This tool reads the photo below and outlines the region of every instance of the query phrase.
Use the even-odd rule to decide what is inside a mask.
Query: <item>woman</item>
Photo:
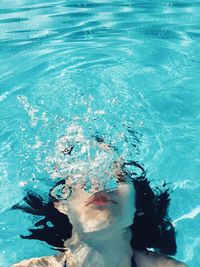
[[[169,195],[167,190],[155,195],[151,189],[145,175],[143,168],[135,162],[129,162],[121,164],[121,170],[117,165],[115,172],[118,182],[118,188],[112,191],[106,190],[97,191],[91,194],[84,190],[82,186],[78,185],[74,186],[70,185],[68,180],[61,180],[57,184],[51,191],[49,195],[49,200],[46,204],[42,198],[30,192],[24,200],[29,205],[17,205],[13,207],[36,215],[44,216],[46,217],[35,224],[36,227],[43,225],[44,228],[31,230],[31,235],[23,238],[32,238],[45,241],[61,252],[56,256],[51,256],[26,260],[11,266],[14,267],[36,266],[34,267],[50,266],[55,267],[59,266],[76,267],[92,266],[101,267],[132,267],[159,267],[163,266],[168,267],[180,267],[185,265],[162,254],[175,254],[176,248],[174,230],[167,217],[167,209],[169,202]],[[131,179],[132,174],[126,168],[131,165],[142,169],[142,176]],[[153,248],[161,253],[149,252],[146,248]],[[48,226],[47,222],[51,222],[53,226]]]
[[[165,255],[174,255],[176,252],[175,234],[174,229],[167,216],[167,211],[170,199],[169,194],[167,189],[160,191],[156,194],[151,189],[144,170],[137,162],[126,162],[120,163],[116,162],[113,171],[118,185],[112,186],[104,185],[103,189],[95,188],[96,179],[93,180],[93,192],[84,190],[86,184],[79,184],[73,185],[72,179],[61,179],[50,192],[48,202],[31,192],[24,198],[26,205],[16,205],[12,208],[22,210],[35,215],[44,216],[44,219],[39,220],[34,226],[43,226],[43,228],[35,229],[30,230],[32,235],[22,238],[38,239],[46,242],[55,248],[60,251],[57,256],[50,256],[26,260],[11,266],[14,267],[42,267],[46,266],[57,267],[134,267],[180,267],[187,266]],[[130,167],[139,168],[143,173],[138,177],[134,173],[130,171]],[[152,248],[154,252],[147,250]]]

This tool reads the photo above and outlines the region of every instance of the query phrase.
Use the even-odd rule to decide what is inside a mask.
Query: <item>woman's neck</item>
[[[66,246],[70,249],[73,255],[74,261],[74,265],[77,267],[89,267],[93,266],[98,267],[122,267],[126,266],[127,267],[131,266],[131,259],[133,251],[130,245],[131,233],[130,229],[129,228],[118,231],[105,231],[90,233],[84,233],[78,234],[74,232],[71,239],[66,242]]]

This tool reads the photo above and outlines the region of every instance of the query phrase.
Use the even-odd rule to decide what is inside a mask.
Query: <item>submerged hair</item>
[[[31,191],[28,191],[26,196],[23,199],[24,204],[17,204],[12,207],[12,209],[18,209],[38,217],[42,217],[34,224],[35,229],[29,229],[31,234],[27,236],[20,235],[21,238],[26,239],[34,239],[44,241],[54,248],[60,250],[64,249],[64,243],[67,239],[71,238],[72,230],[72,226],[67,215],[61,213],[54,207],[53,198],[49,195],[48,199],[45,199],[35,192]]]
[[[168,189],[162,190],[160,188],[159,193],[154,193],[150,186],[150,183],[146,177],[146,173],[142,166],[135,162],[129,162],[127,165],[133,165],[142,170],[142,174],[140,176],[133,179],[136,194],[135,195],[136,210],[133,223],[130,227],[133,234],[132,235],[131,245],[133,249],[141,250],[145,250],[150,248],[163,254],[174,255],[176,252],[175,230],[168,216],[168,209],[170,202],[170,195]],[[28,229],[32,233],[28,236],[21,235],[22,238],[29,239],[35,239],[46,242],[54,248],[60,250],[64,249],[64,242],[72,236],[72,226],[67,215],[60,213],[54,206],[55,199],[50,194],[46,200],[36,193],[29,190],[23,200],[24,204],[17,204],[12,207],[12,209],[18,209],[33,215],[42,217],[34,224],[35,229]],[[126,172],[126,164],[124,164],[123,171],[126,175],[131,175],[130,173]],[[63,179],[55,185],[64,184],[65,180]]]
[[[171,255],[175,255],[177,250],[175,235],[175,230],[168,216],[168,209],[170,202],[170,197],[168,189],[162,190],[156,194],[152,190],[146,177],[142,177],[134,181],[134,183],[136,194],[136,210],[133,224],[131,227],[133,233],[131,243],[133,248],[140,250],[151,248],[161,253]]]

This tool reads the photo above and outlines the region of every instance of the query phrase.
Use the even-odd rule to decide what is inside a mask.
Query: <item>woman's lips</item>
[[[98,206],[106,206],[108,203],[112,203],[117,204],[117,202],[111,199],[111,197],[107,194],[103,192],[98,192],[94,194],[86,201],[85,206],[87,206],[91,204]]]

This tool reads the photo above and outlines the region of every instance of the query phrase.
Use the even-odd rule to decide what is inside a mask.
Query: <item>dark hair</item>
[[[173,226],[168,217],[168,209],[170,201],[169,189],[161,190],[160,188],[160,192],[156,194],[153,192],[146,177],[143,177],[134,181],[134,183],[136,194],[136,210],[133,224],[131,227],[133,233],[131,243],[133,248],[140,250],[143,250],[147,248],[152,248],[157,251],[164,254],[172,255],[176,255],[176,248],[175,231]]]
[[[131,243],[132,249],[145,250],[148,248],[152,248],[164,254],[173,255],[176,253],[176,249],[175,230],[168,217],[168,208],[170,203],[169,190],[164,188],[159,190],[157,194],[151,189],[150,184],[146,177],[146,173],[141,165],[134,161],[124,164],[123,169],[124,173],[131,176],[133,173],[126,171],[126,165],[132,165],[141,169],[143,174],[133,179],[136,195],[135,193],[136,209],[133,223],[130,227],[133,233]],[[36,216],[43,216],[35,224],[36,229],[30,229],[31,234],[28,236],[21,235],[22,238],[29,239],[35,239],[47,242],[50,245],[54,248],[60,250],[64,249],[64,241],[71,237],[72,230],[72,226],[69,221],[68,216],[59,212],[54,206],[55,199],[52,198],[50,194],[46,200],[36,193],[32,191],[28,191],[26,197],[24,197],[24,204],[17,204],[12,207],[12,209],[18,209]],[[65,182],[63,179],[56,184]]]
[[[41,218],[33,225],[37,228],[28,230],[32,233],[28,236],[19,235],[21,238],[28,239],[34,239],[44,241],[50,245],[54,248],[62,251],[62,247],[64,250],[64,241],[70,238],[72,233],[72,226],[67,215],[61,213],[54,207],[53,198],[49,195],[48,199],[45,199],[35,192],[31,191],[28,191],[26,196],[23,198],[24,204],[19,204],[14,205],[11,209],[18,209],[22,211],[36,216]]]

